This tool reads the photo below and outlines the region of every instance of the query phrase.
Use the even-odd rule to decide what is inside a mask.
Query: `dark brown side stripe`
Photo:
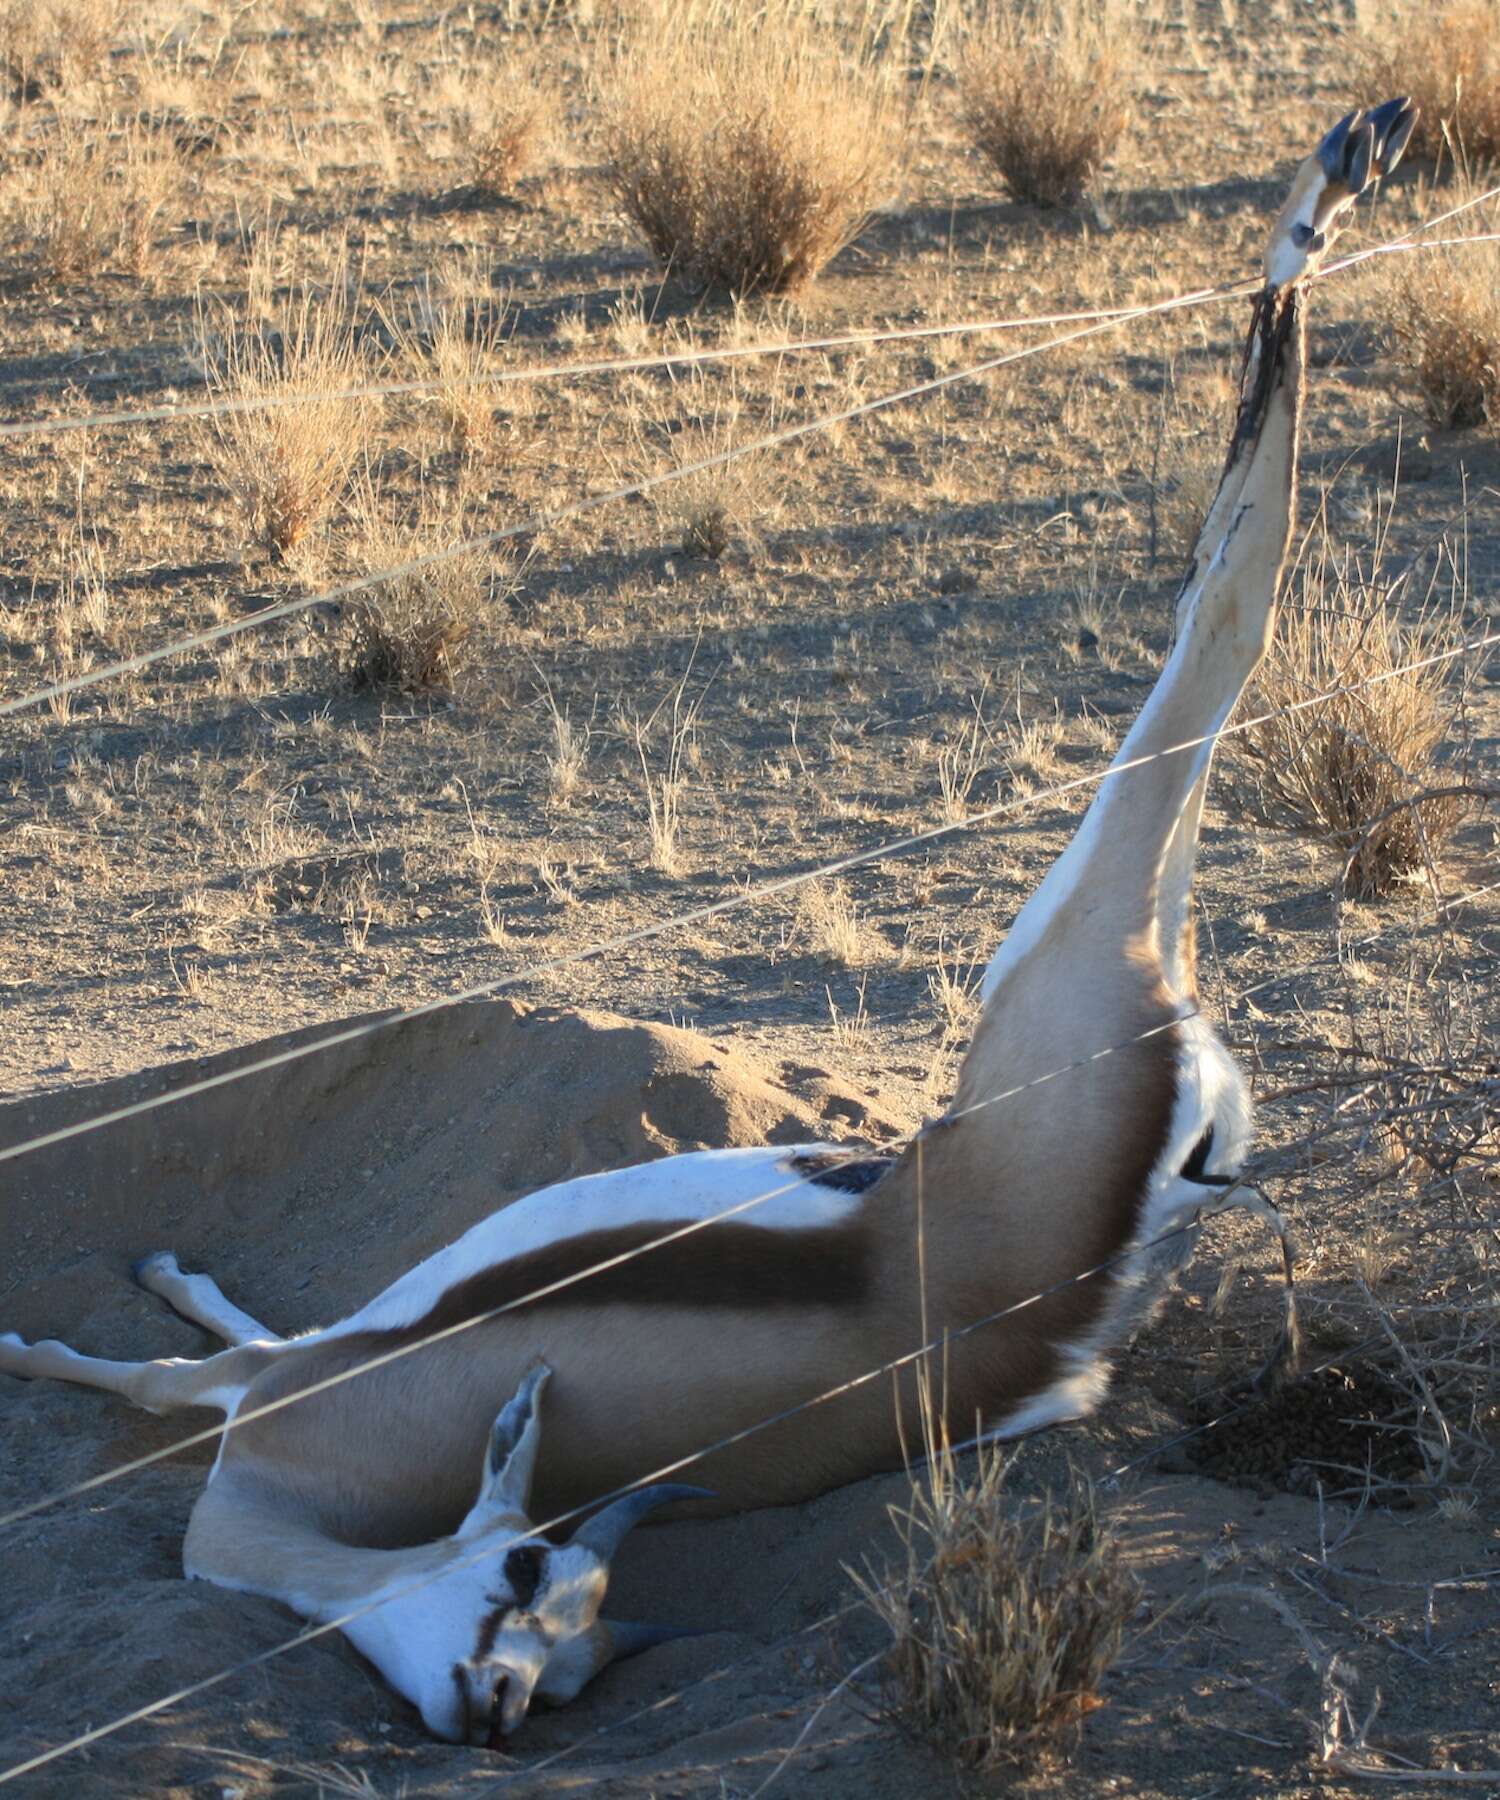
[[[689,1221],[652,1220],[566,1239],[482,1270],[449,1288],[425,1315],[396,1331],[378,1333],[383,1344],[425,1337],[511,1303],[609,1260],[630,1254],[631,1259],[529,1303],[534,1308],[619,1305],[766,1310],[775,1308],[848,1307],[862,1303],[871,1289],[870,1240],[859,1222],[839,1227],[775,1230],[732,1221],[714,1224],[655,1248],[644,1248]]]

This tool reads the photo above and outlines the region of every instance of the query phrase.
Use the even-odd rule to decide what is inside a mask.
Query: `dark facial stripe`
[[[477,1663],[482,1663],[491,1653],[505,1619],[514,1608],[508,1605],[499,1605],[485,1615],[481,1621],[473,1659]]]

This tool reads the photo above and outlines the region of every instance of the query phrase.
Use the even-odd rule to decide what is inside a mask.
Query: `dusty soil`
[[[691,559],[671,509],[635,502],[530,537],[515,593],[490,608],[451,696],[353,693],[333,610],[4,722],[0,746],[0,1142],[12,1142],[341,1019],[512,979],[519,999],[438,1014],[4,1166],[0,1325],[112,1355],[198,1354],[203,1337],[130,1288],[130,1259],[168,1244],[284,1330],[325,1322],[503,1200],[559,1177],[689,1147],[805,1135],[882,1142],[941,1104],[969,1018],[960,990],[1068,836],[1080,794],[856,872],[818,906],[785,897],[539,976],[534,964],[935,822],[955,766],[971,770],[970,807],[1100,768],[1147,690],[1168,639],[1176,561],[1170,469],[1217,459],[1240,315],[1224,309],[1163,318],[813,439],[767,465],[726,557]],[[1493,818],[1469,817],[1427,883],[1334,918],[1328,855],[1253,827],[1215,790],[1200,868],[1208,994],[1255,1081],[1268,1151],[1325,1134],[1275,1167],[1271,1191],[1299,1237],[1311,1360],[1364,1369],[1373,1342],[1407,1460],[1312,1496],[1283,1492],[1280,1470],[1157,1454],[1231,1395],[1275,1336],[1278,1264],[1259,1227],[1216,1225],[1161,1317],[1125,1356],[1105,1415],[1018,1448],[1018,1505],[1075,1459],[1105,1478],[1148,1600],[1070,1766],[974,1775],[890,1727],[871,1672],[839,1686],[877,1647],[842,1565],[879,1555],[902,1479],[873,1481],[788,1513],[644,1532],[619,1569],[621,1607],[704,1630],[611,1671],[567,1711],[531,1721],[510,1760],[440,1747],[341,1641],[306,1646],[16,1785],[27,1795],[376,1792],[748,1796],[764,1785],[831,1798],[966,1792],[1231,1796],[1343,1791],[1314,1756],[1325,1694],[1285,1610],[1343,1667],[1375,1747],[1424,1769],[1500,1767],[1494,1664],[1494,1166],[1482,1140],[1434,1186],[1438,1150],[1339,1106],[1371,1062],[1494,1061],[1497,895],[1434,909],[1499,877]],[[1175,12],[1154,49],[1138,126],[1091,208],[1057,216],[1010,204],[961,142],[947,76],[933,81],[899,191],[801,301],[732,308],[661,283],[609,204],[580,73],[588,29],[545,41],[569,100],[560,142],[511,199],[477,200],[433,83],[450,66],[502,79],[513,38],[506,20],[382,2],[236,12],[221,63],[187,15],[161,8],[175,106],[230,126],[198,149],[142,273],[42,279],[21,211],[7,210],[0,406],[6,417],[169,401],[193,391],[198,295],[249,310],[258,254],[278,291],[356,261],[370,336],[452,256],[508,323],[507,359],[540,361],[1153,298],[1247,271],[1294,162],[1346,104],[1348,14],[1263,4]],[[181,422],[8,444],[0,477],[0,695],[329,583],[357,565],[338,516],[286,569],[248,549],[200,427]],[[28,1520],[0,1538],[2,1764],[285,1640],[295,1623],[278,1607],[181,1582],[177,1548],[207,1461],[200,1451]],[[989,353],[991,339],[507,389],[494,454],[465,463],[428,405],[391,401],[365,427],[389,492],[441,491],[474,530],[658,469],[727,412],[741,431],[836,409]],[[1484,432],[1431,433],[1390,361],[1380,285],[1365,276],[1317,292],[1303,488],[1338,543],[1413,570],[1412,609],[1454,545],[1464,623],[1492,616],[1500,564],[1500,450]],[[95,1394],[0,1380],[0,1511],[174,1440],[180,1429]],[[692,706],[676,861],[656,866],[635,728],[680,693]],[[166,85],[126,43],[76,105],[99,116]],[[1495,769],[1500,691],[1475,669],[1460,721],[1476,767]],[[1417,169],[1383,195],[1365,236],[1421,218],[1430,200]],[[1413,1398],[1413,1361],[1440,1378],[1450,1454]],[[19,183],[36,115],[5,112]],[[646,766],[659,776],[670,745],[663,712],[647,732]],[[574,778],[559,773],[558,713],[583,747]]]

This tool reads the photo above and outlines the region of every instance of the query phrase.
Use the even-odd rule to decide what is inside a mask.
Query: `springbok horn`
[[[591,1551],[607,1562],[613,1557],[626,1534],[649,1513],[669,1503],[682,1500],[713,1497],[711,1490],[687,1484],[663,1483],[635,1490],[610,1504],[584,1523],[573,1535],[569,1546],[581,1546]]]
[[[619,1660],[634,1656],[663,1643],[706,1634],[702,1629],[673,1627],[630,1622],[607,1621],[602,1621],[609,1637],[613,1660]]]

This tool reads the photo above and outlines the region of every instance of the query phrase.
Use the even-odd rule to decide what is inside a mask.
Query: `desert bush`
[[[1281,712],[1226,740],[1231,780],[1244,808],[1263,823],[1311,837],[1331,847],[1348,867],[1344,891],[1357,898],[1375,898],[1424,869],[1450,836],[1463,812],[1463,797],[1450,794],[1404,805],[1425,788],[1445,785],[1436,765],[1455,710],[1451,665],[1443,662],[1396,676],[1391,671],[1460,640],[1455,613],[1427,610],[1415,626],[1404,628],[1396,616],[1401,584],[1389,585],[1377,570],[1365,575],[1351,557],[1336,558],[1325,541],[1284,604],[1277,635],[1244,703],[1251,716]],[[1360,681],[1368,683],[1292,713],[1280,710]]]
[[[205,451],[240,508],[249,537],[279,560],[297,548],[328,514],[365,447],[375,414],[375,403],[346,393],[370,373],[358,349],[346,291],[340,278],[326,299],[307,292],[280,310],[274,329],[228,320],[220,332],[204,329],[206,374],[212,387],[227,399],[249,404],[211,417],[202,430]]]
[[[618,204],[665,270],[691,285],[742,294],[758,290],[788,292],[804,287],[855,234],[894,184],[901,123],[900,91],[891,68],[840,43],[828,28],[788,5],[736,10],[719,19],[670,5],[653,11],[634,39],[615,55],[604,80],[606,173]]]
[[[397,571],[350,598],[345,607],[347,634],[345,668],[354,687],[364,689],[389,689],[409,693],[451,690],[469,649],[473,629],[493,590],[492,558],[480,549],[456,549],[469,536],[462,519],[426,508],[410,521],[395,521],[382,510],[367,480],[358,495],[345,548],[357,576]]]
[[[1016,201],[1047,206],[1070,205],[1086,192],[1123,139],[1131,114],[1137,75],[1137,52],[1127,24],[1106,0],[1048,0],[1035,7],[1018,7],[988,0],[963,29],[958,56],[958,83],[963,120],[974,144],[999,172]]]
[[[891,1509],[903,1552],[893,1568],[866,1571],[855,1578],[867,1605],[892,1634],[882,1673],[886,1707],[895,1718],[962,1763],[978,1766],[1033,1759],[1068,1748],[1087,1713],[1100,1703],[1099,1684],[1118,1656],[1141,1592],[1084,1476],[1073,1470],[1061,1492],[1051,1490],[1029,1511],[1006,1492],[1006,1458],[997,1446],[981,1446],[973,1472],[965,1476],[946,1444],[913,1482],[910,1505]]]
[[[1381,11],[1381,22],[1356,43],[1355,58],[1360,97],[1373,104],[1395,94],[1409,94],[1419,109],[1411,143],[1412,151],[1438,158],[1450,155],[1462,164],[1500,157],[1500,0],[1456,0],[1434,7],[1407,0],[1393,9]]]
[[[481,195],[500,198],[513,194],[520,180],[533,170],[545,152],[556,124],[556,99],[548,89],[518,79],[507,84],[503,92],[492,92],[468,120],[467,153],[470,184]]]
[[[1433,423],[1446,427],[1472,426],[1485,421],[1500,429],[1500,243],[1482,243],[1467,247],[1436,250],[1420,257],[1396,259],[1401,264],[1388,279],[1384,308],[1398,358],[1419,390]],[[1500,207],[1494,207],[1465,227],[1475,231],[1500,229]]]
[[[0,72],[17,101],[34,101],[51,92],[67,89],[101,75],[109,52],[124,23],[127,10],[125,0],[0,0]]]
[[[117,130],[108,125],[91,130],[60,116],[53,138],[35,167],[16,174],[11,204],[19,210],[21,226],[37,277],[64,282],[92,277],[109,267],[140,278],[151,272],[162,215],[182,190],[186,177],[185,161],[170,132],[136,121]]]

